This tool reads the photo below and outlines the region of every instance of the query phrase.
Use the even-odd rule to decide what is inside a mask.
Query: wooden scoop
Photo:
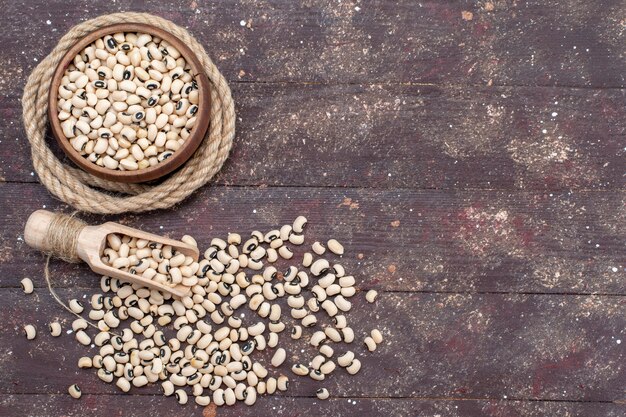
[[[108,222],[98,226],[87,226],[76,219],[71,219],[77,225],[83,225],[78,234],[75,250],[77,256],[89,265],[92,270],[96,273],[172,294],[178,297],[183,297],[189,294],[190,288],[180,284],[173,287],[167,286],[143,277],[114,268],[103,263],[101,257],[105,248],[107,236],[112,233],[134,237],[172,246],[176,251],[192,257],[196,262],[199,257],[198,248],[185,243],[142,231],[112,222]],[[60,215],[44,210],[36,210],[29,218],[25,227],[24,238],[28,245],[43,252],[55,254],[55,248],[50,246],[49,237],[49,229],[53,221]]]

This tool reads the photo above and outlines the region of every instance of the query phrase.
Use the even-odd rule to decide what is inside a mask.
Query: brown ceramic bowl
[[[94,31],[77,43],[64,55],[55,71],[51,84],[48,107],[48,115],[53,133],[59,145],[70,159],[82,169],[98,177],[119,182],[134,183],[150,181],[166,175],[177,169],[189,159],[200,145],[209,127],[210,113],[210,88],[208,79],[202,67],[195,54],[180,40],[168,32],[145,24],[128,23],[113,25]],[[64,136],[57,110],[58,102],[58,90],[67,67],[71,64],[75,56],[90,44],[99,38],[118,32],[134,32],[145,33],[162,38],[179,50],[191,68],[199,89],[199,98],[197,118],[188,138],[182,146],[169,158],[155,166],[133,171],[114,170],[99,166],[85,158],[72,147],[68,138]]]

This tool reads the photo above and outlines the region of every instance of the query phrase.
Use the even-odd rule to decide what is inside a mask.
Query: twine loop
[[[235,133],[235,111],[230,89],[224,78],[200,44],[183,28],[165,19],[146,13],[125,12],[101,16],[74,26],[59,42],[49,55],[33,70],[25,86],[22,99],[24,123],[31,150],[34,167],[41,181],[49,191],[59,199],[81,211],[103,214],[116,214],[128,212],[141,212],[170,207],[183,200],[196,190],[207,183],[221,168],[229,153]],[[46,143],[48,95],[57,93],[49,91],[50,81],[57,66],[64,55],[76,42],[95,30],[118,23],[146,23],[147,24],[166,30],[188,45],[197,56],[211,84],[211,107],[210,126],[202,143],[196,152],[179,170],[158,185],[127,184],[105,180],[61,162],[52,152]]]
[[[44,244],[47,249],[46,254],[59,258],[67,262],[74,263],[82,262],[77,253],[78,238],[80,233],[87,224],[83,221],[74,217],[74,215],[68,215],[60,213],[55,213],[53,219],[50,223],[45,236],[45,240]]]

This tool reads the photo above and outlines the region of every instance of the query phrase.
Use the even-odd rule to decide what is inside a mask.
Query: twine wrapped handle
[[[70,215],[59,213],[53,213],[43,210],[38,210],[30,216],[25,227],[24,237],[27,244],[32,247],[40,250],[48,255],[59,258],[67,262],[76,263],[81,262],[81,258],[78,255],[77,249],[80,232],[88,225],[85,222]]]
[[[34,167],[41,181],[53,195],[81,211],[104,214],[116,214],[128,212],[142,212],[167,208],[181,201],[206,183],[219,171],[227,157],[235,134],[235,111],[230,89],[224,78],[197,40],[190,35],[188,31],[168,20],[146,13],[125,12],[101,16],[74,26],[60,40],[57,46],[33,71],[27,81],[22,99],[23,111],[23,120],[31,147],[31,153]],[[166,30],[188,45],[195,53],[211,84],[211,105],[210,126],[202,143],[193,156],[175,173],[158,185],[126,184],[105,180],[62,163],[53,153],[46,143],[48,95],[58,93],[50,90],[50,82],[57,66],[66,52],[80,39],[97,29],[119,23],[143,23]],[[125,194],[125,196],[114,195],[103,190]]]

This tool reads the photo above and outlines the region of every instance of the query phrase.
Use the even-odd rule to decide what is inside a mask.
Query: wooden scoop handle
[[[29,246],[44,252],[51,252],[54,248],[50,247],[47,237],[48,230],[55,217],[54,213],[44,210],[37,210],[31,214],[27,221],[24,232],[24,239]]]

